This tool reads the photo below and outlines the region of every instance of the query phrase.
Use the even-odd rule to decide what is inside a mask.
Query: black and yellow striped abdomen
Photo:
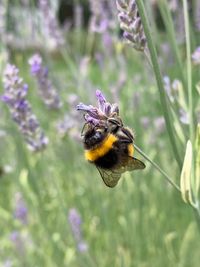
[[[119,163],[122,154],[128,156],[133,156],[133,154],[134,148],[132,143],[125,143],[121,144],[120,140],[115,135],[111,134],[108,134],[105,139],[94,147],[90,149],[85,150],[85,158],[89,161],[95,164],[95,165],[104,169],[110,169],[115,167]]]

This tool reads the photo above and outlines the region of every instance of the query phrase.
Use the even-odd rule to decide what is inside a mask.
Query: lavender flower
[[[88,246],[84,241],[80,241],[77,246],[78,251],[82,253],[84,253],[88,251]]]
[[[28,211],[26,205],[22,197],[21,192],[20,194],[19,192],[15,194],[15,202],[14,217],[20,221],[23,223],[21,224],[27,224],[28,218],[27,219]]]
[[[199,65],[200,63],[200,46],[198,46],[192,54],[191,59],[192,57],[192,61],[194,65]]]
[[[163,116],[159,116],[161,117],[157,117],[154,121],[154,123],[155,129],[157,134],[160,134],[164,132],[165,128],[165,121]]]
[[[23,80],[18,75],[19,70],[13,65],[8,64],[4,72],[3,81],[5,92],[2,97],[2,101],[4,101],[8,106],[10,110],[13,119],[18,125],[19,129],[23,135],[28,145],[28,148],[33,151],[37,151],[41,150],[47,146],[48,142],[48,138],[44,134],[39,125],[39,123],[36,117],[33,113],[30,104],[26,98],[27,93],[28,89],[28,84],[23,84]]]
[[[77,244],[77,248],[79,252],[85,252],[89,249],[88,248],[87,244],[83,241],[81,231],[81,225],[82,223],[80,215],[76,209],[74,208],[73,208],[69,210],[68,217],[69,222],[73,236]]]
[[[144,51],[147,43],[143,27],[140,16],[139,15],[137,5],[135,0],[116,0],[116,3],[118,11],[119,12],[118,17],[120,24],[121,29],[124,31],[123,35],[127,42],[131,44],[136,50],[140,51]]]
[[[150,125],[150,121],[149,117],[145,116],[140,118],[140,122],[144,129],[148,129]]]
[[[175,100],[178,100],[178,97],[179,93],[182,89],[182,85],[180,81],[176,79],[172,82],[171,81],[169,77],[167,76],[166,76],[163,78],[164,88],[168,96],[170,101],[171,101],[173,104]]]
[[[103,123],[110,117],[118,116],[119,114],[119,109],[117,104],[111,104],[108,102],[106,100],[104,96],[100,90],[96,90],[96,95],[98,103],[98,108],[91,105],[86,105],[82,103],[78,104],[77,106],[77,110],[80,110],[85,112],[86,113],[84,119],[85,117],[86,122],[88,122],[94,125],[100,125]]]
[[[104,1],[95,0],[91,0],[89,1],[90,3],[91,16],[90,23],[90,29],[92,32],[103,33],[108,29],[109,23],[108,11],[105,7],[105,5]]]
[[[70,94],[68,97],[67,102],[70,109],[64,116],[64,118],[60,120],[56,123],[56,128],[58,132],[59,136],[64,137],[67,135],[69,135],[73,138],[78,141],[80,141],[80,131],[79,126],[81,122],[80,116],[78,116],[79,114],[78,115],[75,109],[74,111],[74,106],[76,106],[78,101],[78,98],[76,94]]]
[[[179,109],[179,114],[180,118],[179,116],[181,122],[184,124],[188,125],[189,123],[189,114],[182,108]]]
[[[62,105],[58,94],[52,84],[48,77],[48,69],[42,65],[42,59],[40,55],[36,54],[29,59],[29,63],[31,68],[31,74],[36,77],[38,83],[39,93],[44,103],[48,108],[53,109],[59,109],[61,106]]]
[[[80,132],[79,127],[78,129],[80,117],[77,116],[77,114],[71,112],[70,114],[65,114],[64,118],[63,119],[58,121],[56,125],[56,128],[58,133],[61,138],[63,138],[67,135],[68,135],[74,139],[78,141],[80,141]]]
[[[25,240],[24,238],[19,231],[14,231],[12,232],[11,232],[10,236],[10,240],[11,240],[15,248],[17,253],[21,255],[23,255],[25,252]]]
[[[39,0],[39,7],[43,16],[45,25],[45,27],[47,34],[51,39],[53,42],[53,47],[57,48],[64,45],[65,41],[62,33],[59,27],[58,22],[56,18],[55,12],[53,10],[50,4],[49,0]]]
[[[2,267],[12,267],[13,266],[13,262],[9,259],[8,258],[5,262],[4,260]]]

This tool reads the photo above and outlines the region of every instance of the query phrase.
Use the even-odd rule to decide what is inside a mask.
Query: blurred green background
[[[115,1],[106,1],[103,7],[109,19],[109,25],[104,32],[91,31],[91,21],[95,14],[90,1],[65,1],[64,20],[60,14],[62,10],[58,1],[46,1],[50,12],[45,16],[38,1],[4,1],[0,2],[1,41],[0,68],[1,78],[7,61],[19,67],[19,76],[29,85],[28,98],[42,128],[49,139],[49,144],[43,152],[33,153],[29,151],[17,126],[11,118],[8,107],[1,101],[0,106],[0,266],[24,267],[61,266],[140,267],[161,266],[198,267],[200,259],[200,238],[193,211],[182,201],[181,197],[147,161],[145,170],[131,173],[125,173],[115,189],[106,188],[96,168],[85,161],[83,147],[81,141],[81,132],[84,122],[82,115],[76,111],[76,105],[80,102],[96,106],[95,89],[101,89],[109,102],[119,104],[120,114],[125,124],[134,130],[136,137],[135,143],[152,159],[162,167],[178,185],[180,178],[180,171],[174,159],[162,114],[162,109],[152,70],[144,55],[123,42],[118,23]],[[151,28],[154,33],[154,39],[158,52],[160,65],[164,76],[169,76],[171,80],[181,79],[178,66],[168,41],[168,34],[157,1],[146,2],[147,12],[151,20]],[[49,68],[49,78],[59,94],[63,104],[59,110],[50,110],[42,102],[38,94],[37,83],[30,73],[28,60],[37,51],[43,59],[43,64]],[[184,70],[185,62],[184,34],[180,26],[181,10],[179,0],[176,7],[173,1],[168,1],[176,31],[179,50]],[[198,45],[197,29],[194,22],[194,7],[190,5],[191,23],[192,50]],[[81,233],[81,239],[77,240],[68,216],[72,210],[76,210],[78,218],[74,218],[74,224]],[[199,67],[194,67],[193,74],[194,84],[199,81]],[[62,36],[64,43],[60,46],[54,35],[56,31],[60,32],[57,36]],[[86,249],[79,250],[78,241],[83,241]],[[183,160],[185,147],[180,145],[180,150]],[[0,81],[1,96],[4,92],[2,80]],[[48,25],[55,25],[52,32],[48,29]],[[187,125],[183,124],[184,132],[188,134]],[[143,159],[136,151],[136,157]],[[60,130],[61,122],[65,130]]]

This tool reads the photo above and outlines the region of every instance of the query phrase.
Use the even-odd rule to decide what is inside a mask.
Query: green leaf
[[[195,175],[196,179],[195,184],[195,190],[196,196],[198,196],[200,185],[200,124],[199,122],[197,126],[196,141],[196,152],[197,150],[196,159],[196,166]]]
[[[180,183],[180,187],[182,196],[184,202],[193,204],[191,190],[191,181],[192,163],[192,144],[190,140],[189,139],[186,146],[186,150],[183,165],[181,173]]]

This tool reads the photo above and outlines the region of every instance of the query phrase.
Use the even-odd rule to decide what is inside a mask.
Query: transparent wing
[[[121,176],[121,171],[120,173],[117,169],[116,171],[106,169],[102,169],[102,168],[96,166],[106,186],[111,187],[115,187],[117,184]]]
[[[117,184],[121,176],[121,174],[127,171],[131,171],[139,169],[143,169],[146,167],[144,163],[141,161],[133,157],[127,157],[123,159],[122,160],[121,162],[116,169],[112,170],[104,169],[96,166],[106,186],[111,187],[115,187]]]
[[[128,157],[127,162],[125,165],[124,167],[123,165],[124,171],[131,171],[139,169],[144,169],[146,167],[144,163],[136,158],[132,157]]]

